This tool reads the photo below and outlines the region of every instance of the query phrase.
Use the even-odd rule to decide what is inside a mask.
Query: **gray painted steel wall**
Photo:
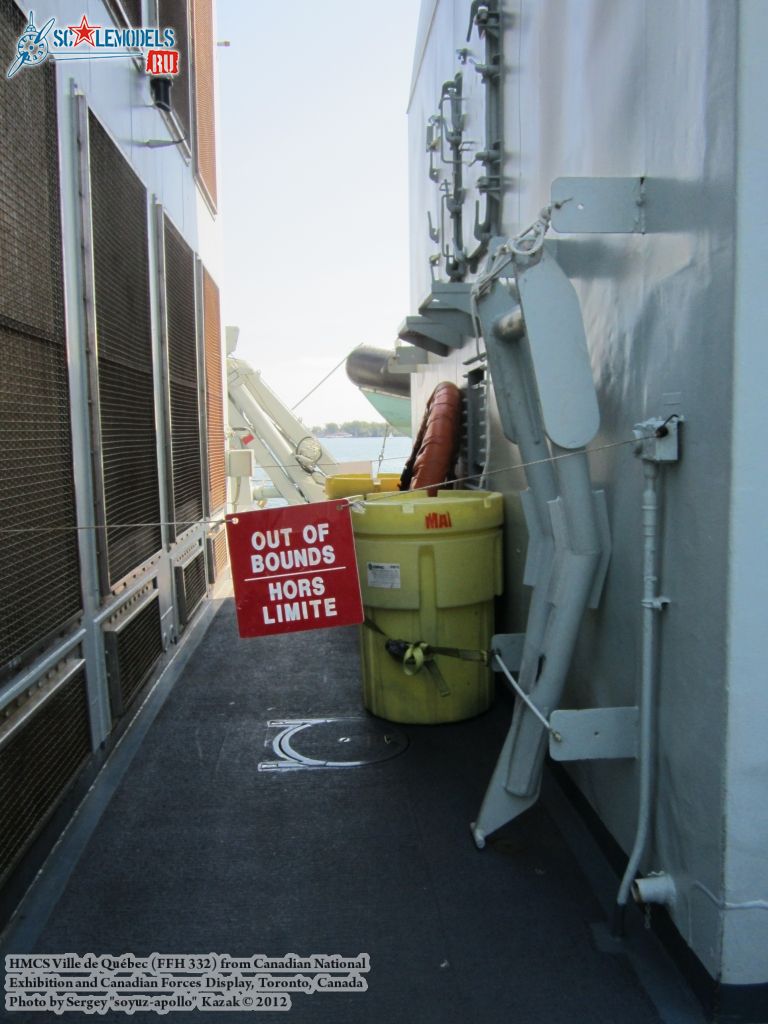
[[[644,235],[558,235],[558,258],[579,292],[603,421],[595,446],[631,439],[633,424],[651,416],[685,415],[683,460],[665,471],[661,591],[672,600],[662,619],[658,705],[659,769],[655,838],[644,869],[673,873],[682,895],[672,915],[679,930],[712,975],[732,984],[765,982],[768,884],[758,869],[768,844],[767,763],[756,720],[766,717],[765,640],[755,630],[765,608],[765,578],[749,566],[766,562],[759,510],[767,487],[750,452],[759,443],[766,416],[755,377],[766,358],[755,334],[765,315],[765,213],[753,218],[760,181],[765,181],[765,142],[758,76],[765,75],[753,50],[768,32],[764,5],[704,0],[504,0],[505,234],[515,234],[549,201],[551,181],[562,176],[648,176],[663,231]],[[641,467],[627,444],[591,456],[593,478],[607,493],[614,552],[601,608],[587,614],[563,706],[605,706],[635,704],[639,671],[641,572]],[[429,180],[424,142],[426,119],[435,112],[441,85],[459,70],[455,50],[466,45],[482,60],[477,31],[466,44],[469,0],[423,0],[410,106],[412,311],[429,292],[427,210],[437,213],[437,185]],[[576,765],[573,776],[625,850],[632,845],[637,785],[633,761]],[[516,449],[503,438],[496,420],[488,485],[507,494],[507,606],[505,628],[522,627],[525,599],[519,581],[525,534],[516,493],[523,483],[518,472],[495,472],[518,461]],[[433,357],[412,382],[416,418],[435,384],[444,378],[464,384],[462,360],[474,352],[474,340],[446,360]],[[466,139],[482,140],[481,104],[467,102]],[[471,192],[463,209],[471,230],[475,197]],[[757,241],[762,278],[751,258]],[[728,909],[723,904],[745,901],[758,905]],[[737,104],[745,127],[737,138]],[[739,306],[734,347],[734,299]],[[739,62],[739,16],[744,22]]]

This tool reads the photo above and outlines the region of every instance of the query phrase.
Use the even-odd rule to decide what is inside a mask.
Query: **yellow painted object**
[[[489,708],[493,697],[493,672],[482,656],[487,653],[494,630],[494,597],[502,592],[502,537],[503,501],[500,493],[470,490],[442,490],[433,498],[404,491],[370,500],[351,510],[361,587],[367,623],[360,627],[364,704],[374,714],[394,722],[428,724],[458,721],[478,714]]]
[[[372,493],[393,492],[397,490],[400,479],[400,474],[382,474],[375,478],[368,474],[342,474],[328,477],[325,482],[325,491],[329,500],[357,495],[367,495]]]

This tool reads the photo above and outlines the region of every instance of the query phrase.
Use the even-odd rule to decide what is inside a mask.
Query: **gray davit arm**
[[[529,488],[521,495],[530,538],[524,581],[533,588],[525,635],[496,635],[492,641],[496,669],[502,661],[509,672],[515,674],[518,693],[512,723],[472,832],[478,846],[483,846],[487,836],[531,806],[538,799],[549,728],[545,723],[559,704],[584,610],[598,602],[611,548],[603,493],[592,490],[585,447],[598,431],[599,416],[580,307],[574,288],[545,245],[528,254],[509,243],[498,247],[474,292],[504,434],[519,447]]]

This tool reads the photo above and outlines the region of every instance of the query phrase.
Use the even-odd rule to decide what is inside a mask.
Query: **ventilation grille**
[[[214,584],[223,570],[225,570],[228,564],[228,554],[226,538],[226,531],[223,527],[215,533],[209,536],[206,541],[207,548],[208,579],[210,584]]]
[[[206,593],[207,585],[204,554],[201,549],[199,554],[184,564],[175,565],[175,570],[177,597],[180,624],[183,628],[187,624]]]
[[[195,320],[194,261],[193,252],[165,216],[166,299],[170,398],[170,419],[175,519],[179,533],[203,516],[200,431],[198,399],[197,354]]]
[[[20,726],[0,749],[0,885],[2,883],[53,811],[91,751],[88,706],[84,672],[81,668]]]
[[[215,210],[217,203],[216,150],[215,125],[213,12],[211,0],[195,0],[193,20],[196,129],[196,167],[198,178],[203,184]]]
[[[73,482],[68,380],[64,330],[55,79],[52,63],[18,73],[0,89],[0,367],[0,526],[0,567],[0,670],[9,671],[78,613],[81,606],[79,569]],[[7,67],[16,54],[16,42],[27,21],[11,0],[0,0],[0,52]]]
[[[124,713],[138,694],[163,650],[160,611],[157,591],[151,591],[148,597],[138,598],[138,610],[128,609],[122,620],[111,624],[104,633],[109,683],[113,714],[116,718]]]
[[[216,581],[221,573],[228,566],[228,553],[225,529],[221,529],[215,536],[209,537],[207,541],[208,549],[209,582],[212,584]]]
[[[161,548],[159,489],[156,443],[148,259],[146,194],[143,186],[92,112],[89,120],[99,393],[110,584],[114,584]]]
[[[221,342],[219,288],[204,268],[203,270],[204,328],[207,406],[210,510],[212,514],[224,506],[226,499],[225,444],[223,405],[222,359]]]
[[[179,74],[173,78],[171,90],[171,106],[182,127],[184,137],[189,140],[191,123],[190,110],[190,62],[188,0],[158,0],[158,24],[160,28],[171,27],[175,31],[175,49],[179,51]]]
[[[226,530],[222,530],[215,539],[214,546],[215,561],[217,573],[226,568],[229,562]]]

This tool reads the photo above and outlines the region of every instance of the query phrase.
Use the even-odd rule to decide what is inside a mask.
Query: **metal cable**
[[[513,689],[527,707],[557,741],[562,741],[562,736],[552,726],[550,722],[537,706],[533,702],[530,697],[522,688],[512,674],[498,652],[494,650],[492,653],[499,667]]]
[[[294,411],[300,405],[308,398],[327,380],[344,364],[351,353],[348,353],[306,394],[296,403],[290,407],[290,411]],[[362,347],[362,343],[354,347],[352,351],[356,351],[358,348]]]
[[[590,454],[631,444],[635,445],[640,441],[653,438],[656,434],[642,436],[618,442],[608,443],[585,450],[579,449],[546,458],[511,465],[487,472],[484,476],[491,476],[501,473],[519,470],[549,462],[554,462],[577,455]],[[196,525],[221,525],[227,521],[223,518],[210,519],[200,518],[186,521],[175,520],[147,523],[112,523],[110,527],[134,527],[167,526],[188,527]],[[0,534],[17,534],[90,530],[103,529],[104,527],[95,525],[15,528],[0,526]],[[365,499],[368,503],[377,500],[391,498],[392,493],[406,493],[413,494],[439,487],[443,484],[447,486],[476,479],[476,474],[413,489],[407,492],[382,492],[370,495]],[[357,503],[351,498],[337,499],[352,504]]]
[[[516,464],[493,470],[485,471],[482,476],[487,477],[511,471],[524,469],[541,464],[554,462],[577,455],[594,453],[631,444],[635,445],[642,440],[649,439],[656,435],[648,435],[617,442],[613,442],[587,449],[578,449],[549,457]],[[409,493],[432,489],[475,480],[479,474],[472,475],[444,481],[418,488],[413,488]],[[367,496],[366,501],[371,501],[391,497],[391,492],[381,492]]]

